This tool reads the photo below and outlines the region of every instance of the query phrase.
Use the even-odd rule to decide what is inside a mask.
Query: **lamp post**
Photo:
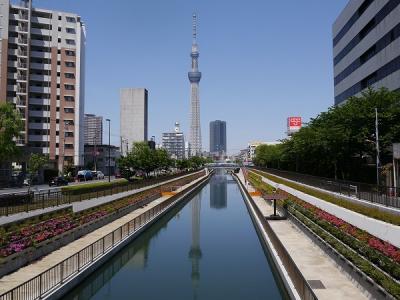
[[[108,180],[110,183],[111,179],[111,153],[110,136],[110,123],[111,123],[110,119],[106,119],[106,122],[108,122],[108,129],[109,137],[108,141],[109,139],[108,152]]]
[[[376,174],[377,188],[379,188],[379,173],[380,159],[379,140],[378,120],[378,110],[379,109],[375,108],[375,128],[376,146]]]

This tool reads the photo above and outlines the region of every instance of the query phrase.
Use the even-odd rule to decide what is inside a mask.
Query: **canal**
[[[225,175],[220,171],[192,198],[176,207],[118,253],[67,295],[63,299],[237,299],[283,299],[287,297],[273,271],[261,245],[238,186],[230,175]]]

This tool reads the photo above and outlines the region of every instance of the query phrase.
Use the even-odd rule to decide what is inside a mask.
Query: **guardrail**
[[[307,280],[306,280],[301,272],[280,240],[276,234],[272,229],[265,217],[261,212],[248,192],[241,182],[235,174],[232,174],[237,178],[237,182],[241,185],[243,190],[247,195],[249,201],[268,236],[279,257],[293,284],[301,299],[306,300],[316,300],[318,299]]]
[[[86,267],[110,251],[128,237],[135,233],[156,216],[165,210],[171,204],[168,200],[154,207],[137,217],[121,226],[117,229],[100,239],[51,268],[43,272],[37,276],[6,293],[0,296],[0,300],[17,300],[21,299],[28,300],[40,299],[42,298]]]
[[[32,300],[41,299],[47,296],[57,288],[84,269],[88,267],[94,262],[98,260],[117,246],[122,242],[137,232],[149,222],[165,211],[178,200],[172,197],[158,204],[147,211],[124,224],[112,232],[103,237],[76,253],[54,266],[26,282],[1,295],[0,300]]]
[[[305,174],[288,171],[266,168],[253,167],[254,169],[262,171],[297,182],[326,190],[347,196],[374,203],[380,204],[389,207],[400,208],[400,188],[398,188],[387,186],[378,186],[370,184],[348,181],[337,180]]]
[[[160,183],[164,181],[175,179],[185,175],[196,174],[193,172],[191,173],[177,174],[172,176],[155,178],[150,180],[144,180],[140,182],[132,183],[120,186],[115,186],[102,190],[74,195],[72,192],[53,191],[49,190],[45,192],[33,193],[17,193],[0,195],[0,216],[7,216],[12,214],[50,207],[53,207],[80,201],[107,196],[128,191],[133,190]]]

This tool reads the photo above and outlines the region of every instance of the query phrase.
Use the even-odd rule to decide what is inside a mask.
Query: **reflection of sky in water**
[[[282,299],[281,291],[278,287],[262,248],[237,185],[231,184],[232,178],[228,175],[221,175],[217,173],[204,188],[187,203],[183,203],[167,214],[104,264],[64,298],[67,299],[175,299],[272,299]],[[225,210],[215,210],[215,206],[219,207]],[[230,202],[226,205],[228,197]]]

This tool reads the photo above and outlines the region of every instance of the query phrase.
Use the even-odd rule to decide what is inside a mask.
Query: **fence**
[[[250,204],[253,208],[264,229],[265,230],[283,265],[295,287],[301,299],[308,300],[316,300],[318,299],[311,287],[289,254],[284,246],[275,233],[272,229],[268,222],[259,209],[239,179],[236,181],[241,185],[247,196],[250,202]]]
[[[266,168],[255,168],[255,169],[292,180],[297,182],[327,190],[340,194],[379,204],[390,207],[400,208],[400,188],[397,188],[385,186],[378,186],[370,184],[349,181],[337,180],[288,171]]]
[[[153,207],[147,211],[121,226],[112,232],[83,249],[51,268],[43,272],[37,276],[7,292],[0,296],[0,300],[30,300],[41,299],[78,273],[83,269],[102,257],[109,252],[127,238],[135,233],[150,221],[173,205],[177,199],[172,197],[171,198]]]
[[[187,173],[183,174],[182,173],[171,176],[155,178],[125,185],[115,186],[103,190],[99,190],[91,192],[77,194],[73,194],[73,192],[66,192],[49,190],[45,192],[33,193],[19,193],[0,195],[0,216],[7,216],[12,214],[50,207],[59,206],[65,204],[102,197],[132,190],[137,189],[156,184],[182,176],[189,174]]]

